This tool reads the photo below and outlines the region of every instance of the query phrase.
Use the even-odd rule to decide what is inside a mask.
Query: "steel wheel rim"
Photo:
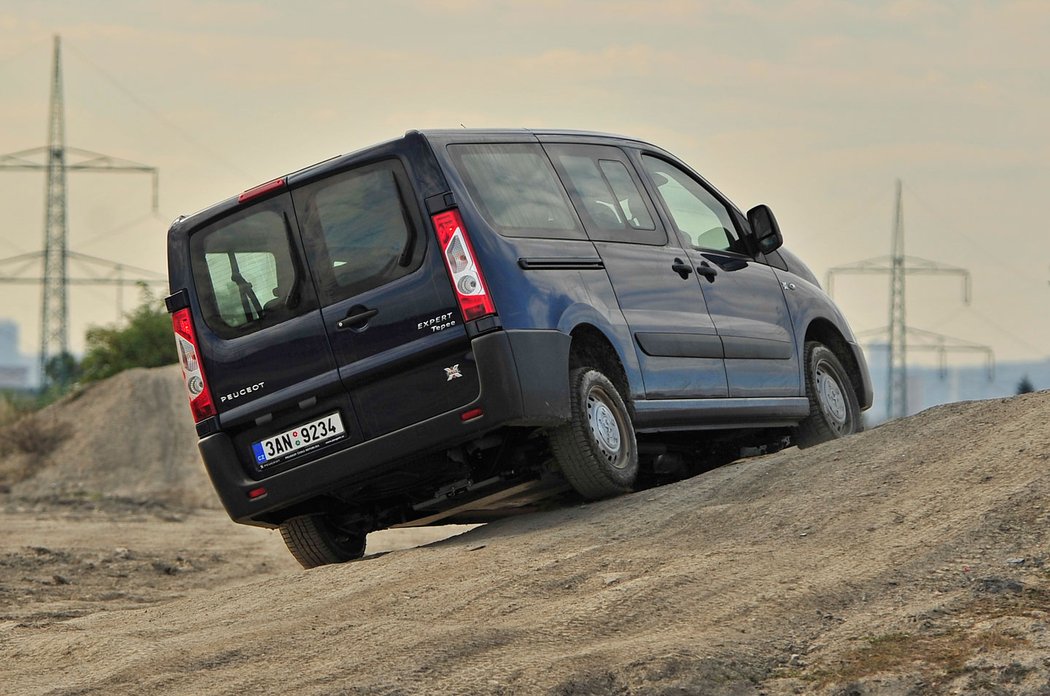
[[[627,463],[625,453],[625,440],[623,432],[624,424],[615,409],[610,403],[609,397],[602,389],[594,388],[588,392],[586,399],[586,408],[588,424],[592,438],[602,458],[609,464],[617,469],[623,469]]]
[[[816,395],[821,410],[830,426],[840,434],[844,434],[848,429],[850,418],[849,407],[839,381],[828,365],[822,361],[816,367],[814,377]]]

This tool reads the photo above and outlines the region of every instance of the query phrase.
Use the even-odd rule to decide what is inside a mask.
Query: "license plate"
[[[345,437],[346,433],[338,411],[317,419],[300,425],[272,437],[253,443],[252,450],[258,468],[264,468],[284,460],[304,454]]]

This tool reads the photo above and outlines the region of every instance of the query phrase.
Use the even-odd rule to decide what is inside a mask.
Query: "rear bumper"
[[[319,458],[261,480],[249,477],[241,465],[230,437],[222,432],[201,438],[199,448],[206,468],[220,499],[231,518],[240,523],[271,527],[282,509],[369,476],[385,466],[470,441],[500,427],[555,425],[569,420],[568,359],[571,337],[558,331],[499,331],[474,338],[472,347],[479,374],[480,388],[477,399],[453,410],[418,423]],[[462,412],[482,408],[483,415],[465,422],[461,418]],[[248,492],[265,487],[265,494],[252,499]]]

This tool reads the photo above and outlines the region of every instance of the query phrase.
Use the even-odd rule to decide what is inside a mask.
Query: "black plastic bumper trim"
[[[644,432],[670,431],[688,429],[725,429],[792,426],[808,416],[810,405],[805,397],[774,397],[769,398],[728,398],[694,399],[638,400],[634,401],[635,423],[638,430]]]
[[[240,523],[262,526],[274,526],[266,520],[278,517],[281,509],[352,483],[356,479],[370,475],[375,469],[468,442],[502,426],[513,425],[531,426],[553,425],[569,420],[568,358],[571,337],[558,331],[497,331],[477,338],[472,343],[480,380],[480,394],[475,400],[443,414],[319,458],[260,480],[249,478],[239,461],[230,437],[224,431],[201,439],[199,447],[204,463],[219,497],[231,518]],[[480,407],[484,415],[464,422],[459,414]],[[250,500],[247,492],[260,487],[266,488],[266,495]]]
[[[652,356],[710,358],[724,358],[723,340],[715,334],[697,334],[654,332],[636,332],[635,337],[639,345],[646,354]]]

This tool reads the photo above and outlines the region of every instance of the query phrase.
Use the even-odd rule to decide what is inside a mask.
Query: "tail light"
[[[454,209],[435,214],[432,219],[464,321],[470,321],[496,313],[494,304],[488,292],[472,246],[458,211]]]
[[[172,316],[174,333],[185,385],[189,396],[191,411],[195,422],[198,423],[217,414],[198,355],[197,344],[189,307],[175,312]]]

